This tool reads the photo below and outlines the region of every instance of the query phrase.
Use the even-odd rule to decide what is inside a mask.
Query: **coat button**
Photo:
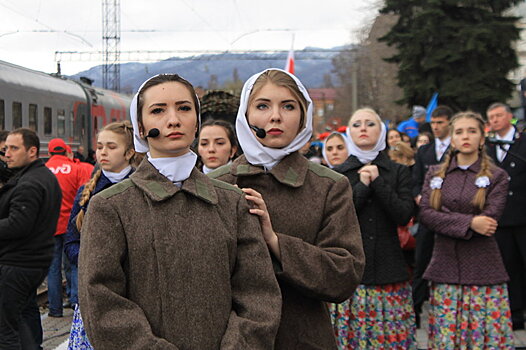
[[[510,196],[514,195],[513,194],[513,191],[509,191],[508,194]]]
[[[369,236],[369,239],[372,240],[374,239],[374,236]]]
[[[510,165],[513,169],[515,166],[515,162],[511,162]]]
[[[511,181],[511,176],[508,176],[508,181]]]
[[[368,219],[369,222],[373,222],[373,219],[371,218]]]

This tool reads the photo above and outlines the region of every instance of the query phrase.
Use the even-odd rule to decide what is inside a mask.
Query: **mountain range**
[[[226,53],[217,54],[205,54],[189,57],[174,57],[162,61],[150,63],[126,63],[120,65],[121,92],[128,93],[136,91],[143,81],[156,74],[163,73],[176,73],[187,79],[196,87],[202,87],[203,89],[218,88],[229,82],[238,80],[243,82],[252,75],[265,69],[273,67],[284,68],[286,63],[288,52],[267,53],[263,52],[251,53]],[[294,52],[295,62],[295,74],[304,84],[308,88],[328,87],[332,84],[337,82],[337,78],[333,71],[332,59],[340,52],[350,50],[353,46],[345,46],[326,49],[308,47]],[[93,85],[102,87],[102,66],[99,65],[69,77],[75,79],[86,77],[93,80]]]

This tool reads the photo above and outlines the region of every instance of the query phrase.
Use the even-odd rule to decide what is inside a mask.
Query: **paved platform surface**
[[[65,342],[66,342],[66,347],[63,348],[67,350],[67,340],[69,337],[73,315],[73,309],[66,308],[63,312],[63,317],[59,318],[48,317],[47,313],[42,316],[42,324],[44,336],[44,340],[43,345],[44,350],[51,350],[58,349],[59,346]]]

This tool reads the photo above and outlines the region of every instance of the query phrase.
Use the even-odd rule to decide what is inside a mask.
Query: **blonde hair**
[[[359,113],[367,113],[375,117],[380,124],[382,123],[382,121],[380,117],[375,110],[369,107],[365,107],[357,110],[353,113],[349,119],[348,124],[348,126],[351,126],[351,121],[353,117]]]
[[[455,121],[465,118],[475,120],[477,121],[481,135],[481,137],[484,137],[484,129],[485,123],[480,114],[471,111],[461,112],[454,115],[449,124],[451,136],[453,134]],[[492,170],[495,166],[493,162],[486,152],[483,146],[479,150],[479,157],[481,157],[481,168],[479,172],[476,177],[486,176],[490,179],[493,175]],[[442,164],[434,175],[443,179],[444,179],[451,162],[456,153],[451,146]],[[477,191],[471,203],[476,208],[483,210],[486,198],[486,187],[480,187]],[[430,198],[430,204],[434,209],[439,210],[441,209],[441,189],[433,189]]]
[[[400,141],[394,145],[394,147],[389,150],[389,156],[393,161],[397,161],[394,159],[401,159],[405,158],[411,161],[414,160],[415,152],[406,142]],[[404,163],[402,164],[406,165],[410,165],[410,162],[408,164]]]
[[[300,90],[297,84],[292,77],[282,71],[276,70],[271,70],[266,71],[259,76],[254,83],[250,94],[248,103],[251,104],[254,99],[256,95],[267,83],[271,83],[280,87],[284,87],[288,89],[296,99],[299,103],[301,112],[300,125],[301,130],[305,125],[305,117],[307,112],[308,106],[308,102],[303,94]]]
[[[129,161],[130,165],[137,165],[138,157],[134,150],[133,135],[133,128],[131,122],[127,120],[120,122],[114,122],[107,125],[99,131],[99,134],[104,131],[110,131],[116,134],[124,136],[125,142],[125,156],[129,151],[134,152]],[[85,210],[82,208],[90,199],[98,181],[103,171],[99,168],[91,178],[85,185],[80,198],[79,205],[81,208],[76,219],[76,226],[80,232],[85,214]]]

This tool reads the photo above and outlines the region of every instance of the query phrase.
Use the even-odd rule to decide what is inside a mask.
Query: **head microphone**
[[[145,137],[145,139],[148,138],[155,138],[159,136],[160,134],[160,133],[159,129],[155,128],[151,128],[148,133]]]
[[[255,131],[257,137],[260,138],[265,138],[266,136],[266,131],[264,129],[260,128],[257,127],[253,125],[249,125],[250,128]]]

